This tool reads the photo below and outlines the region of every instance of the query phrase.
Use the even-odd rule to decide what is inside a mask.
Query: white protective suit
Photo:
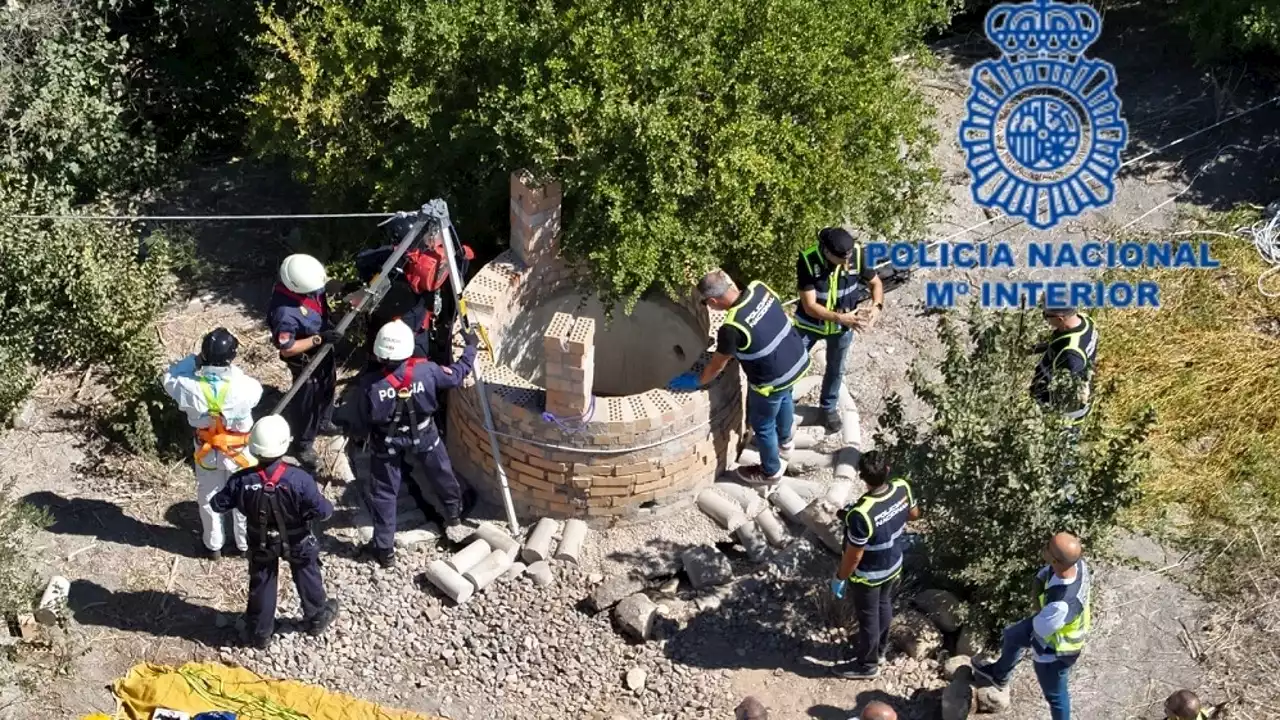
[[[192,355],[171,365],[162,378],[163,387],[187,416],[189,424],[197,430],[215,427],[217,414],[228,432],[248,433],[253,424],[252,411],[262,397],[262,385],[235,366],[197,368],[197,357]],[[197,502],[202,525],[204,545],[211,551],[221,551],[225,541],[222,517],[210,507],[210,499],[223,488],[232,474],[241,467],[235,455],[230,455],[212,448],[194,463],[197,483]],[[242,551],[248,550],[246,519],[239,511],[232,510],[235,546]],[[238,453],[241,464],[249,465],[254,462],[246,450]],[[210,397],[221,404],[220,413],[210,413]],[[195,445],[197,456],[205,444],[197,437]]]

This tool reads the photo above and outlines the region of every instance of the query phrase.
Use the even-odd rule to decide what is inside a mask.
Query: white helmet
[[[413,332],[408,325],[399,320],[394,320],[385,324],[378,332],[375,339],[373,350],[374,355],[379,359],[385,361],[401,361],[407,359],[413,354],[415,337]]]
[[[287,421],[281,415],[269,415],[258,420],[252,427],[249,437],[249,452],[259,458],[278,458],[283,456],[287,453],[292,440],[290,427]]]
[[[285,258],[281,264],[279,272],[279,279],[287,288],[296,293],[305,295],[319,291],[324,287],[327,281],[327,276],[324,266],[315,258],[309,255],[301,254],[294,254]]]

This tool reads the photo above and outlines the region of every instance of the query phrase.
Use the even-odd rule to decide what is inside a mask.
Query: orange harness
[[[214,423],[210,427],[196,429],[196,436],[201,445],[194,454],[194,458],[199,467],[204,467],[203,460],[209,453],[215,450],[232,459],[240,468],[248,468],[251,463],[243,455],[243,450],[248,443],[248,433],[240,433],[228,431],[221,415],[222,404],[226,396],[228,385],[223,384],[216,395],[207,381],[202,379],[200,385]]]

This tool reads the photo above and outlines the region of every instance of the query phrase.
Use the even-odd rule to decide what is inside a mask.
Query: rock
[[[627,597],[643,590],[645,586],[644,581],[639,577],[633,574],[623,574],[612,577],[598,585],[592,593],[591,602],[597,612],[605,610],[611,607]]]
[[[891,643],[908,656],[916,660],[921,660],[934,654],[942,645],[942,637],[935,625],[919,611],[907,610],[894,617],[890,632]]]
[[[942,693],[941,702],[941,720],[967,720],[973,711],[974,697],[971,669],[967,666],[962,666],[956,673],[947,687]]]
[[[983,644],[980,640],[978,631],[968,626],[962,627],[956,641],[956,653],[959,655],[967,655],[971,657],[975,656],[981,653]]]
[[[712,546],[703,545],[688,549],[681,556],[684,569],[689,578],[694,589],[699,589],[727,583],[732,579],[733,575],[732,567],[728,559],[719,550]]]
[[[798,519],[803,525],[817,536],[828,549],[835,553],[841,553],[843,549],[843,525],[838,515],[840,509],[825,498],[819,498],[808,505],[800,515]]]
[[[810,558],[821,552],[808,537],[802,537],[795,540],[788,546],[774,555],[769,564],[769,572],[771,576],[779,578],[793,578],[797,576]]]
[[[1011,702],[1009,689],[1002,689],[992,686],[984,686],[976,689],[976,701],[978,713],[999,713],[1009,709]]]
[[[634,667],[627,672],[625,680],[626,687],[633,692],[639,692],[644,688],[647,678],[647,672],[643,669],[638,667]]]
[[[971,657],[964,655],[957,655],[947,659],[943,664],[942,672],[944,678],[949,680],[953,678],[961,667],[970,667]]]
[[[644,593],[636,593],[625,598],[616,605],[613,612],[613,618],[618,627],[630,638],[641,641],[647,640],[651,636],[654,617],[657,607]]]
[[[429,523],[424,527],[411,530],[400,531],[395,534],[395,544],[397,548],[408,549],[420,545],[437,541],[440,536],[439,526]]]
[[[448,540],[456,545],[466,541],[474,532],[464,524],[460,524],[451,526],[445,528],[445,535]]]
[[[28,429],[34,425],[36,418],[36,402],[28,397],[12,415],[12,425],[14,429],[23,430]]]
[[[552,567],[547,561],[543,560],[529,565],[526,570],[526,574],[533,580],[535,586],[542,587],[546,587],[552,584],[554,577]]]
[[[952,633],[957,631],[962,624],[967,613],[963,602],[954,594],[944,590],[930,589],[917,594],[913,600],[913,604],[918,608],[944,633]]]

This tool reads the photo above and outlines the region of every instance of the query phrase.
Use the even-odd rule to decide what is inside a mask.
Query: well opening
[[[592,393],[598,397],[616,397],[640,394],[652,389],[664,387],[671,379],[693,367],[704,348],[705,340],[695,320],[686,309],[660,296],[640,300],[629,315],[616,306],[612,317],[606,317],[606,306],[598,296],[561,291],[512,318],[505,326],[495,351],[499,363],[509,367],[521,378],[536,386],[546,388],[546,368],[543,338],[557,313],[594,320],[595,326],[595,363]]]

